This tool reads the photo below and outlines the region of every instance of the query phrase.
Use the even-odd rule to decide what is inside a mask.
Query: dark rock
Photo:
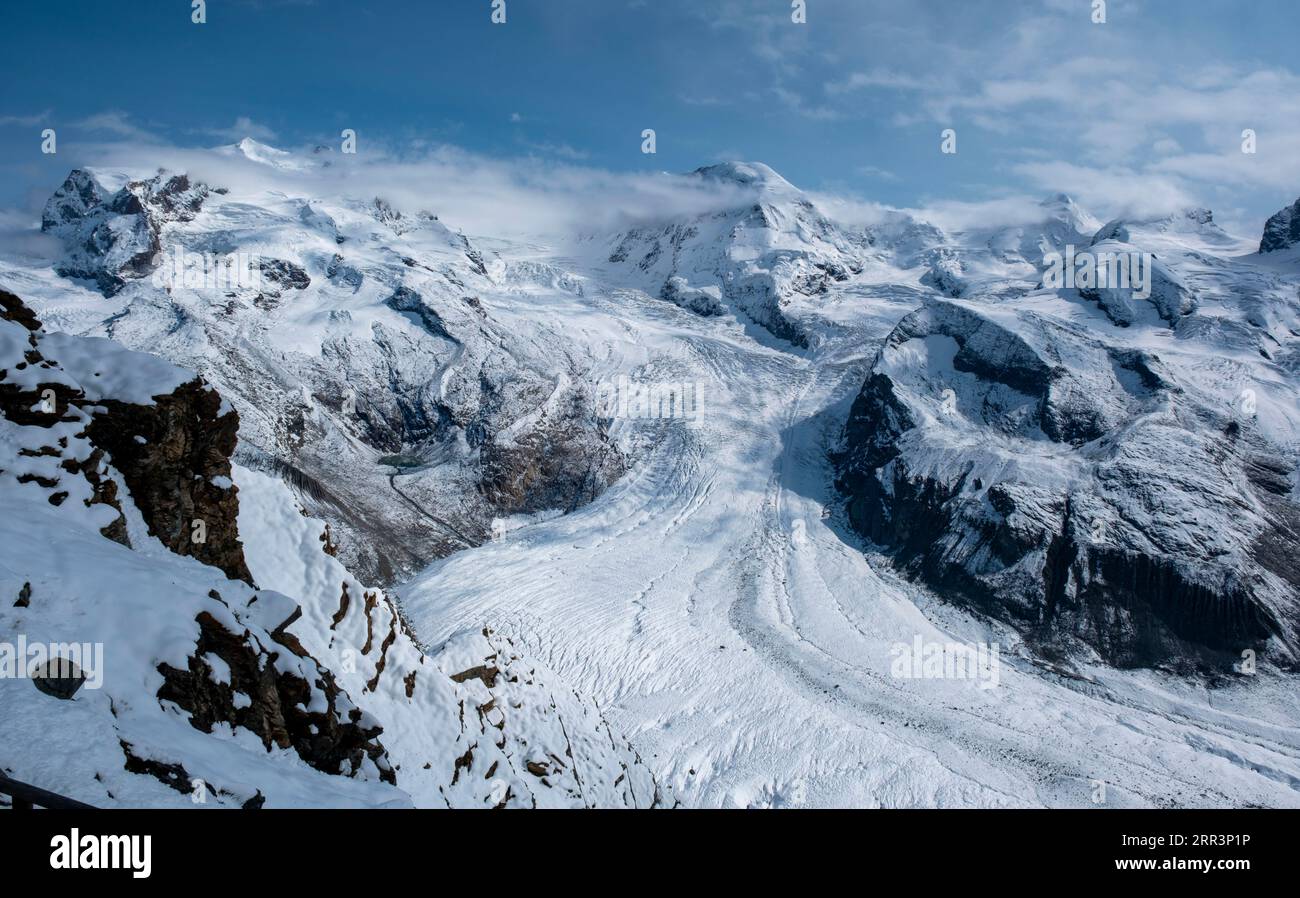
[[[370,758],[380,770],[381,779],[395,785],[396,778],[383,747],[377,740],[383,728],[368,722],[335,681],[333,675],[295,643],[290,647],[276,637],[283,650],[292,652],[311,673],[311,681],[279,669],[275,661],[279,653],[253,640],[248,632],[233,633],[207,612],[201,612],[197,619],[201,632],[186,669],[158,665],[165,680],[157,695],[160,700],[171,701],[190,713],[190,722],[195,728],[208,733],[218,723],[246,729],[259,736],[266,750],[292,748],[308,765],[329,774],[350,774],[360,769],[364,758]],[[215,682],[204,655],[219,657],[230,669],[230,684]],[[241,692],[251,701],[244,707],[235,707],[234,692]],[[326,710],[310,711],[305,709],[318,707],[317,692],[325,698]]]
[[[71,700],[87,679],[77,664],[68,658],[58,657],[33,668],[29,674],[35,687],[41,692],[61,700]]]
[[[311,284],[310,277],[303,268],[289,261],[278,259],[261,259],[258,263],[258,268],[262,276],[278,287],[284,289],[304,290]]]
[[[151,407],[104,399],[96,404],[105,410],[95,415],[87,432],[93,444],[108,451],[115,468],[120,471],[151,532],[177,554],[188,555],[222,570],[230,577],[252,583],[239,538],[237,486],[221,487],[213,479],[231,477],[231,458],[236,444],[239,419],[233,408],[223,410],[221,397],[197,378],[168,394],[157,396]],[[195,521],[202,521],[203,541],[196,540]]]
[[[1295,203],[1277,212],[1267,220],[1259,249],[1259,253],[1267,253],[1288,248],[1300,242],[1300,198]]]

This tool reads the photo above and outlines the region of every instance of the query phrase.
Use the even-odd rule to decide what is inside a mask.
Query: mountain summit
[[[1267,253],[1290,248],[1300,243],[1300,198],[1292,205],[1284,208],[1269,218],[1266,224],[1259,248],[1259,253]]]

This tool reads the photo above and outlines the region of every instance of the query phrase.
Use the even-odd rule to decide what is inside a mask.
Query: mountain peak
[[[728,161],[698,168],[690,174],[707,180],[723,183],[730,183],[746,187],[755,187],[767,191],[773,190],[790,191],[797,190],[789,182],[773,169],[765,164],[758,162]]]
[[[234,144],[217,147],[218,152],[232,156],[241,156],[251,161],[284,170],[296,170],[306,167],[305,163],[299,160],[291,153],[260,142],[250,137],[245,137]]]

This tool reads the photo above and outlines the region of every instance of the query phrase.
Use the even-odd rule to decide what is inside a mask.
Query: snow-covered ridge
[[[649,806],[661,800],[656,785],[636,755],[593,707],[503,638],[485,631],[459,634],[428,653],[420,648],[385,591],[364,587],[338,562],[328,526],[309,519],[281,481],[237,466],[230,477],[210,473],[218,459],[231,471],[219,428],[189,437],[199,450],[174,471],[141,470],[142,477],[184,489],[191,479],[207,479],[238,518],[221,519],[222,508],[186,502],[182,544],[172,545],[167,516],[138,502],[119,446],[177,438],[176,428],[144,438],[135,432],[147,409],[163,407],[199,381],[167,362],[104,341],[44,333],[37,318],[13,294],[1,293],[0,330],[0,590],[0,627],[6,664],[13,667],[16,645],[87,645],[79,661],[87,686],[64,700],[7,671],[0,683],[0,735],[5,773],[96,805],[538,807]],[[190,545],[190,518],[205,523],[204,541],[234,540],[239,570],[223,570]],[[114,369],[113,379],[99,378],[92,358]]]
[[[491,297],[572,288],[576,282],[562,271],[543,281],[521,261],[494,259],[425,209],[402,211],[383,197],[318,196],[247,187],[233,190],[166,171],[141,180],[123,172],[80,170],[72,172],[46,205],[42,228],[66,245],[55,273],[101,292],[105,302],[69,301],[68,283],[24,291],[39,313],[81,334],[100,335],[159,354],[203,374],[241,412],[240,460],[287,477],[315,513],[331,522],[348,565],[374,580],[389,581],[447,553],[490,538],[490,522],[498,516],[572,509],[596,495],[621,472],[621,460],[593,413],[583,359],[563,352],[563,336],[541,322],[498,319]],[[220,151],[290,174],[320,162],[247,141]],[[250,279],[219,278],[203,268],[234,257],[255,276]],[[560,382],[571,384],[564,397],[552,396]],[[382,459],[403,459],[396,470]]]

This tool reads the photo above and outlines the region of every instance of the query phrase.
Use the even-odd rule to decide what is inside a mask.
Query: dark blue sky
[[[389,0],[367,3],[291,0],[209,0],[206,25],[192,25],[190,0],[8,2],[0,50],[7,62],[0,103],[0,161],[6,183],[0,204],[29,203],[107,140],[201,146],[232,142],[244,133],[283,147],[337,141],[341,128],[354,128],[366,148],[401,154],[442,142],[499,159],[526,157],[617,171],[686,170],[724,157],[764,160],[801,187],[903,206],[1072,192],[1104,214],[1131,205],[1206,204],[1225,218],[1251,225],[1300,193],[1300,76],[1294,39],[1300,32],[1300,5],[1291,0],[1111,0],[1104,25],[1092,23],[1092,0],[807,0],[807,24],[794,24],[788,0],[506,0],[506,25],[492,24],[492,0]],[[40,156],[40,131],[50,126],[60,134],[57,158]],[[940,131],[957,129],[958,154],[940,154]],[[647,127],[657,131],[658,154],[642,155],[640,133]],[[1240,132],[1257,130],[1259,153],[1240,153]]]

